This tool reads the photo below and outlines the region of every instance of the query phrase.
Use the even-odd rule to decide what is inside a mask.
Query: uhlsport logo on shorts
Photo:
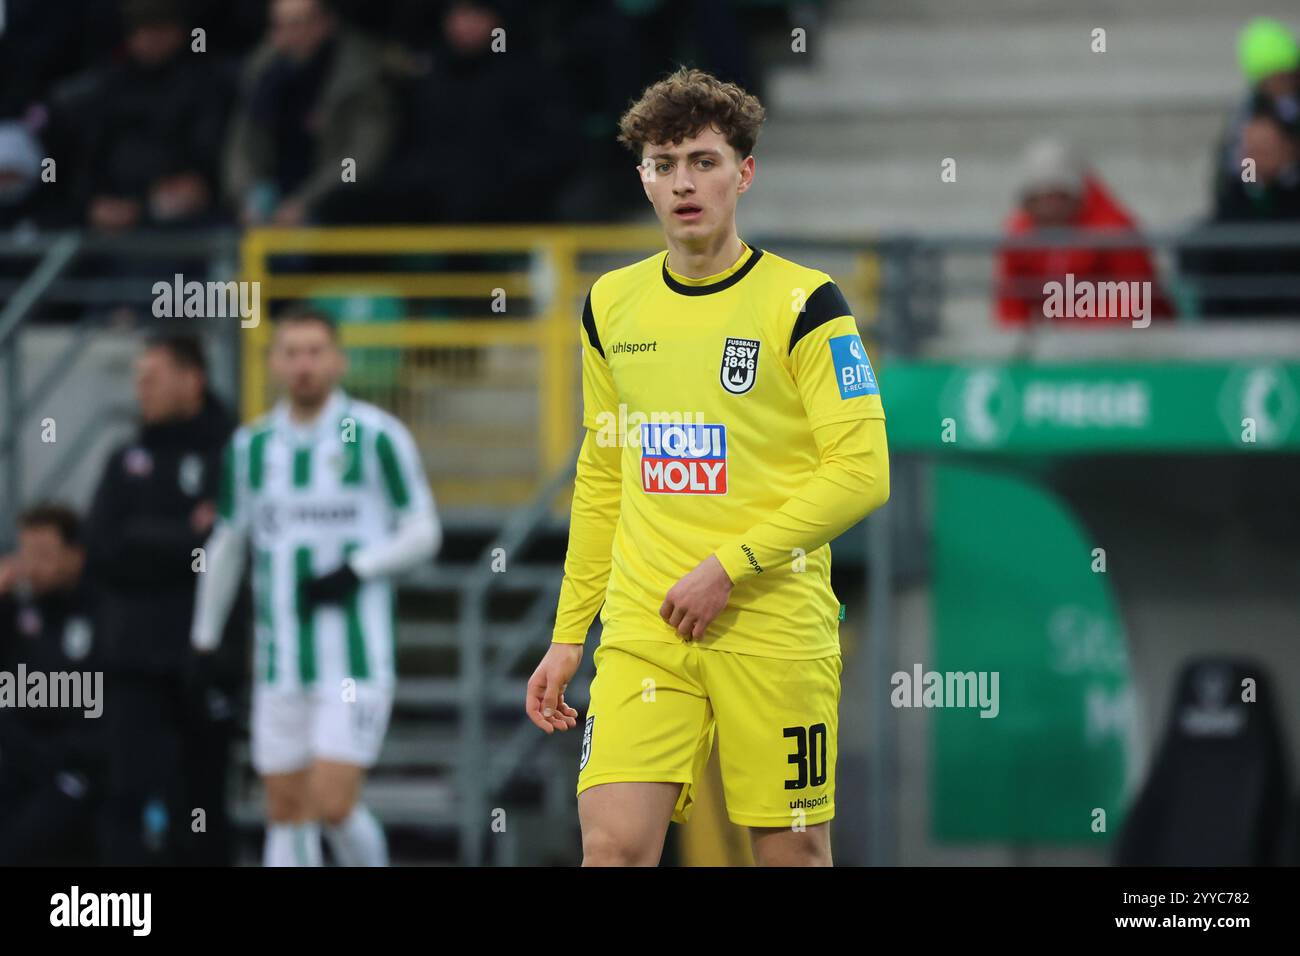
[[[727,493],[726,425],[703,423],[650,423],[641,425],[641,470],[644,492],[659,494],[686,494],[721,495]]]

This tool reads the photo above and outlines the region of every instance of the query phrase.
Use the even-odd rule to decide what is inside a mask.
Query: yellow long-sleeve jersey
[[[785,659],[809,659],[838,654],[839,603],[830,585],[830,541],[888,499],[888,465],[883,406],[870,362],[845,299],[828,275],[748,246],[730,269],[703,279],[687,279],[668,269],[666,251],[600,277],[588,294],[582,317],[583,423],[587,431],[579,456],[568,547],[553,642],[582,643],[598,608],[604,628],[602,642],[655,639],[676,643],[682,639],[659,615],[667,590],[712,553],[735,583],[727,606],[709,626],[699,646]]]

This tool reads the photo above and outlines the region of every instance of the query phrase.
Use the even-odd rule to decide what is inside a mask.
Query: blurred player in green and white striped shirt
[[[416,447],[404,425],[382,409],[350,397],[339,388],[347,363],[332,323],[320,313],[300,308],[278,320],[270,355],[270,368],[285,396],[268,414],[238,430],[226,451],[217,525],[206,546],[206,569],[198,586],[192,642],[200,652],[216,648],[252,546],[256,636],[252,728],[253,764],[267,786],[268,818],[264,865],[321,865],[321,827],[341,865],[385,866],[388,854],[382,828],[359,800],[366,769],[376,762],[390,716],[395,682],[393,575],[430,560],[440,545],[441,529]]]

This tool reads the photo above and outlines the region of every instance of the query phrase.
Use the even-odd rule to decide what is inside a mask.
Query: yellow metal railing
[[[497,313],[455,318],[408,317],[396,322],[344,322],[339,326],[343,345],[352,350],[484,350],[498,347],[528,350],[534,354],[537,470],[512,482],[498,482],[490,495],[501,504],[519,504],[543,478],[565,465],[577,440],[581,417],[577,414],[579,321],[582,297],[600,273],[584,266],[584,257],[626,253],[628,262],[663,248],[662,233],[653,226],[466,226],[462,227],[368,227],[250,230],[241,245],[243,279],[259,283],[262,317],[271,315],[274,303],[320,296],[487,301],[503,293],[507,302],[529,299],[528,317],[506,318]],[[292,268],[295,257],[417,256],[426,254],[473,256],[525,255],[530,265],[517,271],[437,271],[305,272],[273,270],[272,257],[287,257],[282,264]],[[272,323],[263,320],[243,333],[241,403],[244,421],[265,412],[270,396],[266,359]],[[857,253],[852,274],[842,278],[846,293],[860,305],[864,327],[873,321],[879,269],[873,254]],[[449,503],[490,489],[467,475],[452,492]]]
[[[350,294],[487,300],[500,289],[508,300],[537,293],[536,272],[435,272],[311,273],[271,272],[272,256],[455,253],[459,255],[518,253],[542,258],[548,288],[539,313],[526,319],[503,319],[498,315],[450,319],[406,319],[396,323],[346,324],[341,327],[342,341],[347,348],[448,349],[516,345],[536,352],[539,470],[545,475],[560,467],[576,442],[578,421],[574,413],[573,389],[577,374],[578,312],[589,275],[579,272],[579,257],[585,253],[627,252],[649,254],[663,246],[659,230],[639,227],[470,227],[440,228],[263,229],[247,232],[241,247],[244,280],[259,282],[263,311],[268,314],[273,302],[346,291]],[[246,420],[265,411],[269,396],[266,361],[271,324],[262,322],[244,333],[241,407]]]

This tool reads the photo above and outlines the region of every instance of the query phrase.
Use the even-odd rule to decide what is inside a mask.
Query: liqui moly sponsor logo
[[[641,470],[644,492],[660,494],[698,494],[719,495],[727,493],[726,426],[721,424],[681,423],[652,423],[641,425]]]

